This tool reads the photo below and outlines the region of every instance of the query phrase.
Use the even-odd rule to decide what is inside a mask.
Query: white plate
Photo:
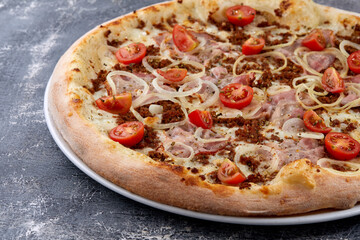
[[[315,223],[335,220],[355,216],[360,214],[360,205],[358,205],[353,208],[345,210],[338,210],[320,211],[307,214],[282,217],[238,217],[224,216],[202,213],[187,210],[163,204],[153,201],[147,199],[132,193],[110,182],[97,174],[86,165],[82,161],[72,150],[56,128],[53,121],[48,108],[49,87],[51,78],[46,88],[44,99],[44,110],[46,122],[50,132],[55,141],[61,150],[70,160],[74,164],[87,175],[104,186],[126,197],[146,205],[169,212],[185,216],[206,220],[228,223],[254,225],[291,225]]]

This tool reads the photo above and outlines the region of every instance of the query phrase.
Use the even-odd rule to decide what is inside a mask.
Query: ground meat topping
[[[164,162],[168,157],[165,153],[161,153],[157,151],[150,151],[149,153],[148,151],[148,156],[153,159],[153,160],[158,161]]]
[[[266,123],[266,119],[253,119],[251,120],[246,120],[243,127],[236,130],[235,135],[237,136],[237,140],[246,142],[251,143],[261,143],[267,139],[260,133],[262,128]]]
[[[116,122],[118,125],[122,124],[126,122],[135,121],[137,121],[136,117],[134,116],[132,112],[129,111],[128,113],[124,114],[118,114],[117,116],[113,116],[116,118]]]
[[[343,172],[352,171],[358,171],[358,169],[353,169],[350,167],[346,165],[341,165],[331,164],[331,167],[336,170],[339,171]]]
[[[335,41],[335,45],[338,46],[343,39],[344,41],[344,39],[355,43],[360,44],[360,24],[356,24],[356,25],[352,27],[353,31],[354,32],[350,35],[346,36],[337,35],[336,33],[336,37],[337,37]]]
[[[160,54],[160,48],[153,45],[149,45],[148,47],[147,45],[146,51],[146,55],[149,56],[159,56]]]
[[[151,67],[155,69],[159,69],[167,66],[171,64],[172,62],[168,59],[161,59],[155,58],[153,59],[148,59],[148,62]]]
[[[117,48],[118,47],[122,44],[123,44],[123,42],[116,39],[115,39],[111,40],[112,41],[107,40],[107,45]]]
[[[324,96],[322,96],[318,97],[318,100],[323,103],[325,104],[329,104],[333,103],[339,98],[339,94],[337,93],[328,93],[328,95]]]
[[[152,104],[156,104],[163,106],[162,120],[162,124],[170,123],[182,121],[185,117],[184,113],[182,110],[180,105],[171,101],[167,100],[163,100]],[[139,107],[135,109],[143,118],[149,117],[153,117],[154,116],[150,113],[149,108],[150,104],[148,104]]]
[[[106,81],[106,77],[108,73],[108,72],[104,70],[100,70],[97,74],[97,78],[91,80],[93,87],[91,88],[86,88],[93,94],[100,90],[100,86]]]
[[[158,147],[160,143],[160,141],[157,135],[157,132],[152,128],[146,125],[145,126],[145,131],[143,139],[138,143],[134,146],[131,148],[136,149],[142,149],[146,147],[149,147],[154,149]]]
[[[287,65],[281,72],[277,73],[274,74],[274,78],[281,83],[291,86],[292,86],[292,83],[293,79],[299,77],[303,72],[303,68],[300,66],[296,64],[289,59],[287,59]]]
[[[205,165],[209,164],[209,159],[210,155],[206,154],[197,154],[192,160],[192,161],[202,163],[200,164]]]
[[[128,65],[121,64],[117,63],[114,67],[115,70],[131,72],[132,73],[149,73],[145,67],[144,67],[142,63],[132,63]]]
[[[266,88],[270,87],[275,80],[274,76],[271,72],[269,68],[268,68],[266,69],[265,69],[260,78],[254,81],[252,81],[250,85],[251,87]]]
[[[211,112],[212,117],[214,125],[219,124],[224,125],[229,128],[241,126],[243,126],[245,122],[245,119],[241,117],[233,118],[219,118],[219,114],[218,116],[215,112]]]
[[[275,172],[268,176],[262,176],[262,175],[258,173],[249,175],[245,181],[241,183],[240,182],[239,188],[242,189],[250,189],[251,187],[251,183],[260,184],[266,183],[266,182],[270,181],[275,178],[278,172]]]
[[[235,45],[243,45],[244,42],[252,36],[247,34],[241,29],[237,29],[236,31],[232,31],[232,33],[228,38],[230,43],[234,44]]]
[[[260,164],[261,163],[252,156],[246,156],[242,155],[239,160],[241,164],[248,166],[251,171],[254,172],[255,172]]]

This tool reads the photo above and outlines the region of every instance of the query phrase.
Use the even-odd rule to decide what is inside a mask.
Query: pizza
[[[198,212],[232,216],[276,216],[302,213],[323,209],[344,209],[353,207],[360,199],[360,128],[360,19],[356,14],[320,5],[308,0],[234,0],[230,1],[208,0],[179,0],[154,5],[107,22],[90,31],[72,45],[60,59],[50,80],[49,110],[58,130],[74,152],[96,173],[130,192],[154,201]]]

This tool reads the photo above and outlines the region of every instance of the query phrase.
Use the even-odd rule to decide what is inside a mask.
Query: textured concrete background
[[[332,222],[300,226],[270,227],[245,226],[208,222],[175,215],[145,206],[121,196],[105,188],[85,175],[69,161],[56,145],[47,129],[43,113],[43,97],[46,84],[58,59],[75,40],[92,28],[108,20],[141,7],[158,2],[157,0],[140,1],[134,0],[115,0],[111,1],[89,0],[69,0],[65,1],[49,0],[0,0],[0,111],[0,239],[111,239],[115,238],[128,239],[223,239],[228,238],[235,239],[290,239],[360,239],[360,216]],[[359,0],[318,0],[318,2],[349,10],[360,12]]]

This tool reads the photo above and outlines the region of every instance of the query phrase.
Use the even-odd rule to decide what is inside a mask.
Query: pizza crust
[[[175,2],[164,3],[137,11],[133,14],[115,19],[89,32],[71,46],[58,62],[51,79],[50,86],[49,110],[57,128],[76,154],[93,170],[101,176],[121,187],[142,197],[162,203],[191,210],[208,213],[233,216],[259,216],[286,215],[309,212],[320,209],[331,208],[343,209],[353,207],[360,199],[360,176],[343,176],[311,164],[309,160],[301,159],[293,162],[282,168],[275,179],[265,186],[254,186],[250,189],[239,189],[235,187],[209,183],[202,181],[183,167],[153,161],[151,158],[127,148],[109,139],[104,133],[108,130],[106,126],[99,128],[90,122],[92,103],[83,87],[91,84],[90,79],[96,78],[96,73],[103,67],[95,49],[106,43],[103,34],[109,28],[115,36],[121,32],[128,38],[134,38],[136,42],[145,39],[136,32],[129,30],[135,27],[139,19],[147,20],[147,27],[152,22],[159,21],[161,16],[168,17],[175,11],[191,12],[194,8],[200,19],[206,20],[209,12],[214,13],[221,21],[220,13],[229,6],[242,3],[264,11],[279,8],[282,1],[278,0],[274,1],[253,0],[245,1],[227,1],[219,6],[217,1],[196,1],[184,0],[182,4]],[[345,19],[352,24],[360,18],[341,13],[335,9],[314,4],[310,1],[304,1],[288,0],[289,6],[278,20],[292,26],[292,28],[301,30],[303,23],[312,28],[328,20],[331,27],[342,28],[334,19]],[[331,20],[325,17],[327,13],[333,14]],[[88,64],[91,59],[92,67]],[[342,31],[347,32],[346,27]]]

